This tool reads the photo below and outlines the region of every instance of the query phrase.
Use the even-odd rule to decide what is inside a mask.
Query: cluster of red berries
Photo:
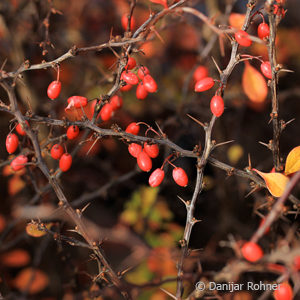
[[[150,144],[146,142],[142,145],[135,143],[130,143],[128,147],[128,151],[133,157],[137,159],[137,163],[140,169],[145,172],[149,172],[152,168],[152,159],[158,157],[159,153],[159,148],[157,144]],[[182,168],[174,166],[172,163],[171,165],[174,167],[172,175],[175,182],[179,185],[185,187],[188,183],[188,178],[186,172]],[[149,185],[152,187],[156,187],[160,185],[164,179],[165,173],[163,169],[164,163],[161,168],[158,168],[152,172],[149,178]],[[140,128],[140,124],[133,122],[128,125],[125,132],[135,135],[139,134]]]
[[[10,154],[14,153],[17,149],[19,144],[19,140],[18,136],[14,133],[9,133],[6,138],[6,149],[9,154]],[[16,171],[20,170],[25,167],[25,166],[28,161],[28,157],[24,155],[19,155],[11,161],[10,165],[13,170]],[[16,129],[17,133],[21,136],[25,136],[26,134],[25,130],[24,129],[21,124],[17,123]],[[29,122],[25,121],[26,125],[29,126]]]
[[[211,77],[209,77],[208,70],[205,66],[198,66],[194,72],[193,76],[195,80],[196,81],[194,90],[197,92],[202,92],[206,91],[210,89],[214,86],[215,80]],[[211,99],[210,103],[210,107],[211,111],[216,117],[220,117],[223,114],[224,110],[224,103],[223,98],[216,93]]]
[[[135,74],[132,70],[137,67],[136,62],[136,61],[133,57],[129,57],[125,70],[121,75],[121,80],[123,80],[126,84],[119,89],[124,92],[127,91],[131,90],[134,85],[137,85],[136,94],[137,99],[142,100],[143,100],[147,97],[148,93],[153,93],[157,91],[157,84],[156,82],[150,74],[150,72],[148,68],[144,66],[140,66],[137,70],[137,74]]]

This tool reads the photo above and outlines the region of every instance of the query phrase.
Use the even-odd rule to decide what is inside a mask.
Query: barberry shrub
[[[299,199],[300,159],[298,82],[299,78],[299,3],[295,1],[220,1],[162,0],[67,1],[35,0],[2,1],[0,5],[0,71],[1,157],[0,262],[1,274],[0,295],[7,299],[201,299],[214,297],[220,299],[297,299],[299,286]],[[210,289],[220,283],[243,284],[241,289]],[[246,288],[257,283],[259,288]]]

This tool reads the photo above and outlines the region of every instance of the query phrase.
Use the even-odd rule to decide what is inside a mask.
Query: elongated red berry
[[[61,82],[59,81],[52,81],[49,85],[47,90],[47,94],[49,98],[53,100],[57,98],[59,95],[61,91]]]
[[[72,164],[72,156],[68,153],[64,153],[61,157],[59,161],[59,167],[61,170],[61,171],[65,172],[69,170]]]
[[[150,156],[148,157],[155,158],[159,155],[159,148],[157,144],[148,144],[146,141],[144,144],[144,151]]]
[[[238,44],[244,47],[249,47],[252,43],[251,39],[249,38],[249,34],[246,32],[242,30],[240,30],[235,33],[235,38]]]
[[[126,129],[125,132],[135,135],[137,135],[139,133],[140,127],[137,123],[133,122],[129,124]]]
[[[19,144],[19,140],[16,134],[12,133],[13,134],[8,134],[6,140],[6,149],[9,154],[14,153],[17,149]]]
[[[159,186],[162,182],[164,178],[165,174],[165,173],[162,169],[158,168],[159,169],[154,170],[151,174],[149,178],[149,184],[151,187],[155,187]]]
[[[57,160],[60,159],[64,152],[64,151],[63,147],[59,144],[56,144],[52,146],[51,151],[50,150],[51,156],[52,158]]]
[[[270,78],[268,79],[272,79],[272,73],[271,66],[269,61],[266,61],[262,63],[260,67],[261,71],[265,77]]]
[[[19,122],[17,126],[16,125],[16,130],[19,135],[24,136],[26,135],[26,133],[21,124]],[[25,122],[29,128],[29,124],[27,120]]]
[[[127,84],[134,85],[138,84],[139,81],[137,75],[130,71],[124,71],[121,76],[121,79],[125,81]]]
[[[131,155],[136,158],[137,158],[139,154],[140,154],[142,150],[142,146],[136,143],[132,143],[128,146],[128,150]]]
[[[104,122],[109,120],[112,116],[112,115],[113,112],[112,107],[110,103],[106,103],[101,109],[99,114],[101,118]]]
[[[152,76],[148,74],[146,75],[145,75],[143,79],[143,83],[145,88],[149,93],[153,93],[157,91],[157,86],[156,82],[152,77]]]
[[[183,169],[179,167],[175,167],[173,170],[172,175],[174,180],[178,185],[183,187],[187,186],[188,182],[188,178],[186,173]]]
[[[210,102],[210,107],[211,111],[216,117],[220,117],[223,114],[224,110],[224,102],[222,97],[217,95],[213,96]]]
[[[292,300],[293,298],[293,291],[289,283],[288,282],[284,282],[280,284],[279,285],[275,291],[274,291],[273,295],[275,300]]]
[[[89,100],[85,97],[81,96],[72,96],[70,97],[69,97],[67,101],[69,105],[68,106],[66,109],[69,109],[73,107],[78,108],[85,107],[87,105],[88,101]]]
[[[209,72],[208,71],[207,67],[201,65],[199,66],[195,69],[195,70],[193,74],[193,77],[196,82],[204,78],[208,77]]]
[[[195,91],[198,92],[202,92],[210,89],[214,86],[214,82],[213,78],[209,77],[206,77],[196,82],[195,87]]]
[[[259,260],[264,256],[263,251],[259,245],[253,242],[247,242],[242,246],[241,250],[243,257],[247,260],[251,262],[255,262]]]
[[[23,169],[28,161],[28,160],[27,156],[23,155],[20,155],[16,157],[10,164],[11,168],[15,171],[17,171]]]
[[[138,70],[138,76],[142,81],[144,77],[144,76],[150,74],[150,72],[148,68],[144,66],[141,66]]]
[[[257,32],[258,32],[258,34],[259,38],[263,39],[269,37],[270,32],[269,25],[265,23],[260,23],[262,24],[259,24]]]
[[[113,111],[115,111],[121,108],[123,104],[123,98],[117,95],[113,95],[115,96],[111,97],[110,102],[109,102]]]
[[[74,139],[78,136],[80,131],[78,126],[74,125],[72,125],[68,127],[67,132],[67,138],[70,140]]]
[[[120,91],[125,92],[131,90],[133,86],[129,84],[127,84],[125,85],[121,87],[120,86]]]
[[[136,65],[136,61],[133,57],[129,57],[128,60],[127,65],[125,67],[126,70],[130,70],[134,68]]]
[[[141,82],[140,82],[137,87],[136,91],[136,95],[137,99],[142,100],[146,98],[148,94],[148,92],[144,86],[145,85]]]
[[[137,163],[140,169],[143,171],[147,172],[151,170],[152,166],[152,161],[148,154],[144,151],[141,151],[138,156],[137,159]]]
[[[126,32],[127,29],[128,23],[128,15],[126,14],[124,14],[121,19],[121,23],[123,28]],[[135,19],[133,17],[132,15],[130,25],[130,30],[132,31],[135,27]]]

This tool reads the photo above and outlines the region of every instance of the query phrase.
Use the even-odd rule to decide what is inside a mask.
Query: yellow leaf
[[[285,170],[285,174],[288,175],[296,172],[300,170],[300,146],[293,148],[288,155],[286,161]]]
[[[33,237],[41,237],[47,234],[47,232],[45,230],[39,229],[39,225],[40,224],[31,222],[27,224],[26,229],[27,234]],[[48,229],[50,229],[53,224],[54,223],[50,223],[46,224],[42,224]]]
[[[230,26],[235,28],[237,29],[241,29],[244,23],[245,18],[245,14],[233,13],[231,13],[229,17],[229,22]]]
[[[265,79],[261,73],[252,66],[250,64],[248,61],[245,61],[245,67],[242,78],[242,83],[243,89],[248,98],[253,102],[260,103],[264,102],[267,96],[268,92],[267,84]]]
[[[280,197],[283,193],[289,180],[290,179],[286,176],[280,173],[272,172],[274,173],[267,173],[261,172],[255,169],[252,169],[255,171],[263,178],[266,184],[269,191],[272,195],[276,197]]]
[[[231,164],[235,164],[234,165],[240,160],[244,153],[242,146],[238,144],[236,144],[231,146],[230,146],[227,152],[227,156]]]

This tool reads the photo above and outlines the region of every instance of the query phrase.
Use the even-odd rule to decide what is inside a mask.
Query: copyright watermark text
[[[230,282],[226,283],[206,282],[198,281],[195,286],[197,290],[202,291],[206,290],[211,291],[215,291],[215,290],[219,291],[230,292],[246,290],[253,291],[268,291],[266,290],[274,291],[278,289],[279,288],[279,284],[271,283],[265,283],[261,281],[257,283],[252,282],[242,283],[238,283]]]

